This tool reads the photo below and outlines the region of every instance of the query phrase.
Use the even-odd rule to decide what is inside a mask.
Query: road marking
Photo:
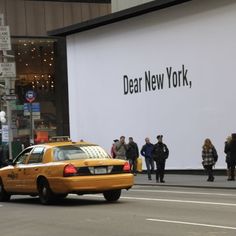
[[[151,201],[168,202],[185,203],[195,204],[212,205],[227,206],[236,207],[236,204],[232,203],[228,203],[214,202],[194,201],[185,200],[171,199],[166,199],[150,198],[132,197],[121,197],[121,199],[134,200]],[[99,195],[83,195],[85,196],[97,198],[103,198],[103,196],[98,194]]]
[[[236,227],[225,226],[217,225],[204,224],[198,223],[189,222],[179,221],[166,220],[158,219],[145,219],[148,221],[161,222],[166,223],[181,224],[187,225],[198,226],[207,227],[216,228],[225,229],[236,230]]]
[[[201,195],[205,195],[222,196],[231,196],[235,197],[236,195],[236,194],[231,194],[217,193],[201,192],[191,192],[179,191],[175,191],[159,190],[146,190],[136,189],[132,189],[128,191],[139,192],[143,192],[160,193],[172,193],[183,194],[196,195],[194,194]]]
[[[132,197],[121,197],[122,199],[139,200],[148,201],[152,201],[169,202],[184,203],[199,204],[208,205],[212,205],[229,206],[236,207],[236,204],[230,203],[213,202],[197,201],[182,200],[174,199],[165,199],[149,198]]]

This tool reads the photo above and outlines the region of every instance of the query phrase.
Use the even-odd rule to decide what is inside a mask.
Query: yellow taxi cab
[[[117,201],[120,197],[122,189],[130,189],[133,184],[133,175],[130,171],[130,163],[124,160],[114,159],[109,156],[104,149],[97,145],[85,142],[75,142],[67,141],[65,142],[58,142],[34,145],[29,147],[24,150],[15,158],[11,164],[0,169],[0,201],[6,201],[10,200],[11,195],[22,194],[34,196],[38,195],[42,204],[47,204],[51,203],[56,199],[65,197],[69,194],[76,194],[81,195],[86,194],[103,193],[104,198],[108,201]]]

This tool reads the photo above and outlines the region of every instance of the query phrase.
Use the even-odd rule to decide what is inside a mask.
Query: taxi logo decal
[[[13,172],[7,175],[8,177],[9,178],[13,180],[18,178],[18,174],[16,174]]]

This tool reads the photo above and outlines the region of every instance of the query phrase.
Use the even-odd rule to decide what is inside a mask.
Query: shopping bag
[[[140,156],[137,160],[137,170],[138,172],[142,172],[142,159]]]

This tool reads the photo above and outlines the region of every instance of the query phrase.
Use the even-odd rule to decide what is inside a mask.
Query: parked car
[[[48,204],[59,198],[63,198],[72,193],[80,195],[87,194],[103,193],[104,197],[107,201],[117,201],[120,197],[122,189],[130,189],[133,184],[133,175],[130,171],[130,164],[126,161],[117,159],[113,159],[108,155],[104,149],[97,145],[84,142],[74,142],[69,141],[65,142],[57,142],[30,146],[25,149],[15,158],[11,164],[0,169],[0,201],[6,201],[10,200],[11,195],[22,194],[34,196],[38,195],[42,204]]]

